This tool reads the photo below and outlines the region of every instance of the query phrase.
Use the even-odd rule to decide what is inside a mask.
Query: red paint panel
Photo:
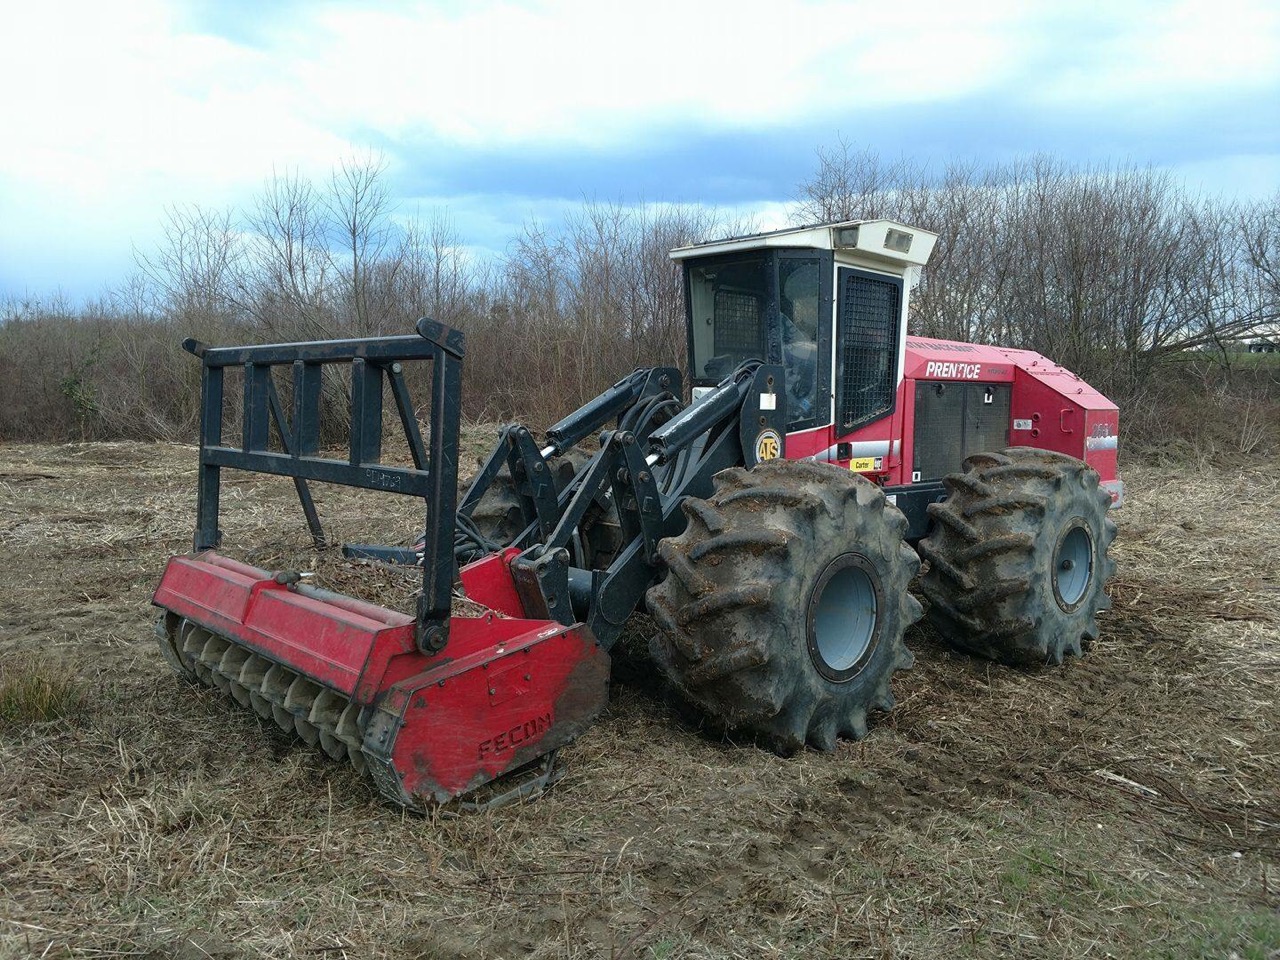
[[[1014,384],[1011,409],[1013,425],[1010,435],[1012,445],[1024,445],[1063,453],[1086,461],[1096,470],[1103,481],[1115,480],[1118,474],[1116,455],[1118,432],[1118,407],[1066,369],[1039,358],[1038,362],[1019,368]]]
[[[207,617],[230,623],[239,623],[243,621],[255,590],[278,586],[269,580],[264,584],[260,576],[251,576],[217,563],[210,553],[194,557],[172,557],[168,564],[151,602],[177,612],[180,605],[183,615],[205,624]]]
[[[1025,353],[987,345],[938,340],[918,337],[908,337],[903,375],[908,379],[948,380],[986,382],[1007,382],[1013,379],[1018,355]]]
[[[382,705],[402,718],[390,752],[406,794],[426,800],[442,800],[468,792],[571,741],[587,727],[607,704],[610,665],[608,655],[595,643],[586,627],[543,624],[501,645],[421,673],[395,685]]]
[[[511,560],[521,552],[516,547],[507,549],[464,566],[458,573],[468,598],[508,617],[524,617],[526,614],[515,587],[510,568]]]
[[[390,659],[414,649],[414,618],[385,609],[377,620],[340,604],[299,594],[274,581],[269,572],[231,562],[211,552],[194,557],[172,557],[152,599],[155,604],[187,618],[363,703],[369,702]]]

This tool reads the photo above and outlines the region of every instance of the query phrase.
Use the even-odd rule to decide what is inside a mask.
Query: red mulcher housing
[[[424,319],[413,336],[222,348],[183,344],[203,361],[200,479],[194,555],[171,558],[155,594],[162,651],[179,674],[224,690],[243,706],[371,776],[382,795],[415,811],[460,797],[505,776],[498,800],[532,793],[550,781],[554,753],[588,727],[607,704],[611,646],[644,598],[660,630],[650,649],[669,686],[717,726],[745,732],[782,751],[864,735],[868,711],[892,707],[891,676],[912,663],[901,637],[922,610],[906,587],[926,558],[920,585],[939,633],[964,649],[1011,662],[1057,662],[1097,636],[1114,530],[1106,509],[1122,499],[1116,471],[1117,408],[1069,372],[1030,351],[906,337],[908,289],[933,248],[934,235],[886,220],[810,227],[683,248],[694,403],[685,405],[679,370],[640,369],[535,439],[522,425],[507,426],[460,503],[456,502],[462,334]],[[426,505],[425,535],[414,549],[347,545],[348,555],[422,566],[424,586],[414,616],[308,586],[295,571],[264,571],[219,554],[219,486],[224,467],[291,477],[317,547],[325,540],[307,483],[337,483],[419,497]],[[350,368],[350,444],[345,460],[319,456],[319,409],[325,368]],[[381,463],[385,394],[391,395],[413,466]],[[412,361],[431,364],[429,428],[424,442],[403,369]],[[224,373],[243,370],[244,393],[239,444],[224,440]],[[474,618],[450,613],[454,583],[488,612]],[[291,375],[288,415],[276,382],[285,367]],[[588,458],[576,445],[598,436],[600,450]]]

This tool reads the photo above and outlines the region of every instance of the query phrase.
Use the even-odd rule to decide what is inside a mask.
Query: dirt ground
[[[789,759],[708,737],[681,722],[644,686],[615,685],[608,715],[562,755],[568,774],[548,795],[530,804],[467,817],[409,817],[381,802],[363,780],[239,709],[224,695],[184,685],[167,670],[152,637],[149,597],[167,555],[188,549],[194,504],[194,449],[169,444],[0,445],[0,671],[46,670],[84,694],[66,718],[0,731],[0,957],[620,958],[777,957],[1280,957],[1280,463],[1261,460],[1175,467],[1127,464],[1111,613],[1088,656],[1057,669],[1023,672],[954,654],[921,626],[908,635],[917,666],[894,681],[898,705],[863,741]],[[288,481],[229,475],[225,488],[226,543],[266,566],[305,562],[325,585],[409,608],[414,582],[400,574],[310,553]],[[341,538],[405,543],[415,522],[412,503],[360,492],[324,491],[319,504]]]

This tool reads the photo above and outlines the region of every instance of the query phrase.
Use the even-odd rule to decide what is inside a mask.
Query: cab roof
[[[859,255],[904,265],[923,266],[927,261],[937,240],[937,234],[893,220],[877,219],[873,220],[852,220],[787,228],[679,247],[670,252],[671,259],[678,261],[698,257],[779,247],[842,251],[855,256]]]

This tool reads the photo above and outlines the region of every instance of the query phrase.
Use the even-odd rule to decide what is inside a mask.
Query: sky
[[[1280,3],[1275,0],[1036,0],[923,0],[908,4],[843,0],[745,0],[359,3],[346,0],[134,0],[130,2],[43,0],[7,8],[0,55],[0,299],[61,292],[75,301],[94,296],[135,271],[135,254],[156,248],[166,206],[193,204],[215,209],[243,207],[273,174],[293,172],[323,180],[344,157],[380,155],[399,210],[408,213],[446,212],[466,245],[495,254],[530,219],[549,223],[583,200],[697,203],[780,226],[802,181],[816,170],[818,149],[845,143],[934,166],[959,158],[983,164],[1046,152],[1076,163],[1133,162],[1170,170],[1193,190],[1250,200],[1280,191]]]

